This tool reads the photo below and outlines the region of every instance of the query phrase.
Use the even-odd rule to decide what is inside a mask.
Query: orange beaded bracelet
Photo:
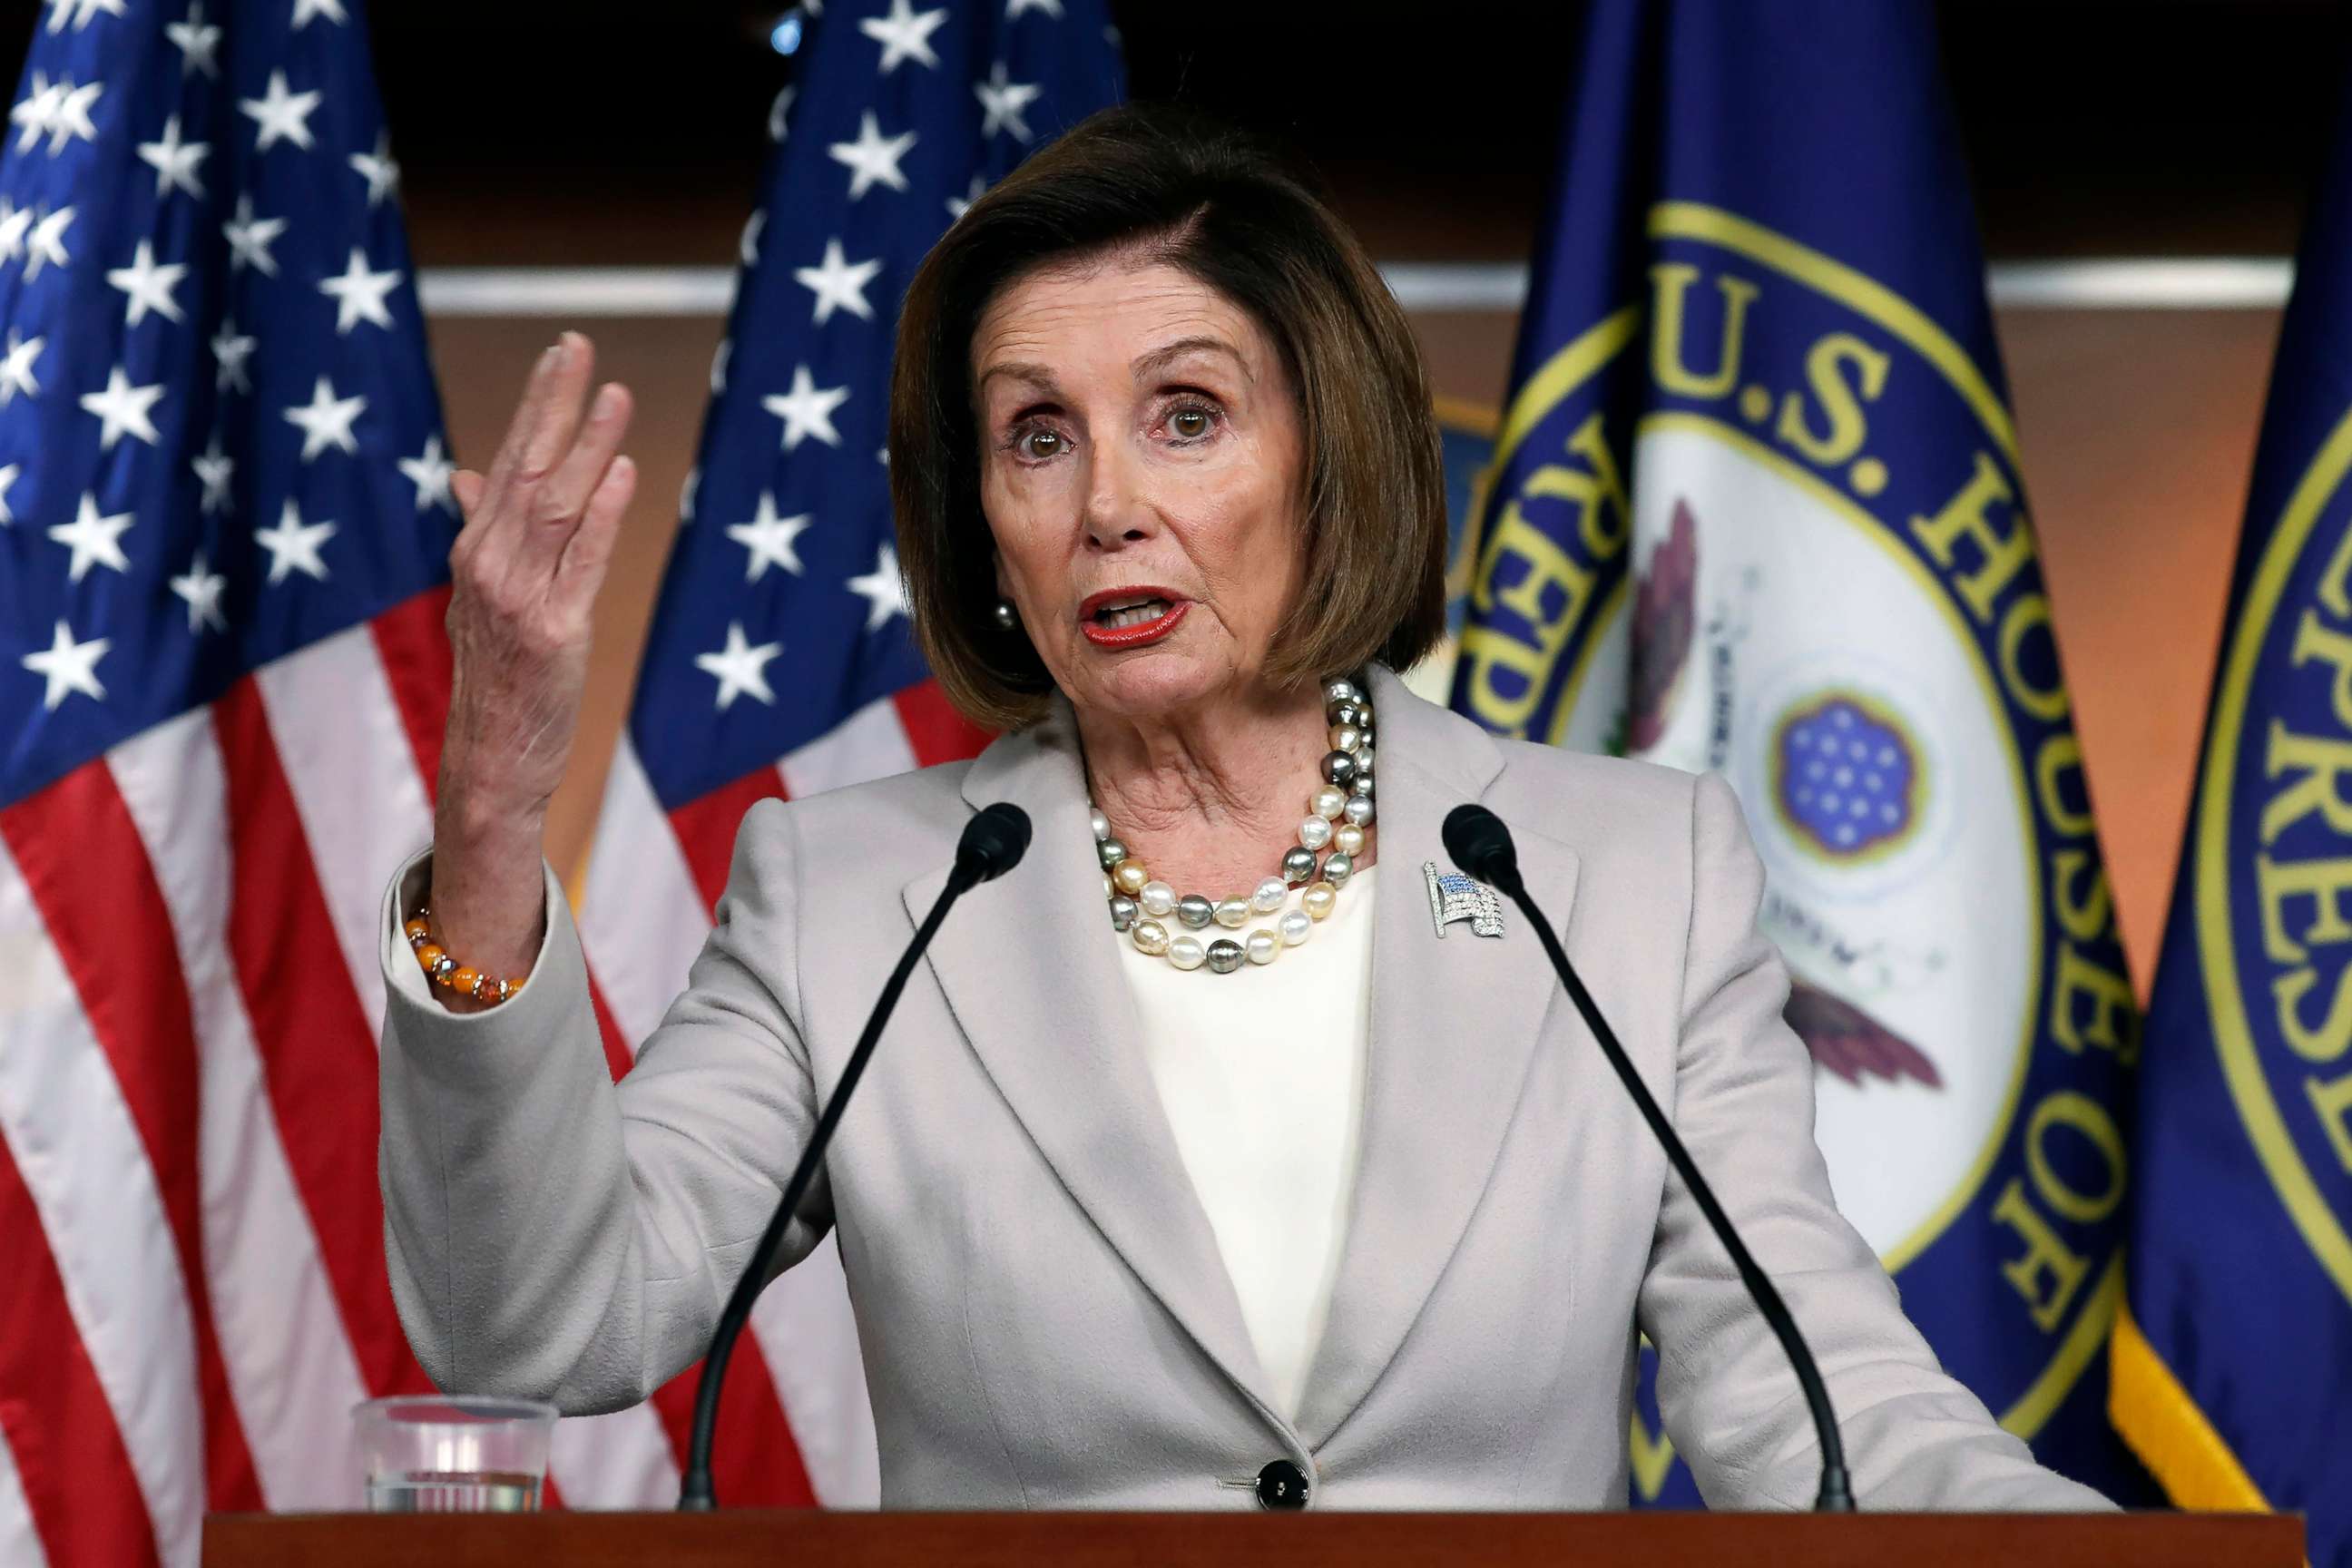
[[[428,909],[420,906],[402,927],[428,979],[434,984],[491,1005],[502,1003],[524,988],[523,979],[496,979],[473,967],[460,964],[432,939]]]

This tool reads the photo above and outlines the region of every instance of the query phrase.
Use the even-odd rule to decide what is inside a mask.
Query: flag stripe
[[[661,1509],[675,1506],[679,1489],[679,1472],[667,1435],[650,1405],[639,1405],[602,1415],[569,1417],[557,1422],[551,1455],[551,1479],[560,1478],[569,1506],[580,1509]]]
[[[918,765],[917,754],[894,698],[872,701],[847,716],[839,725],[788,753],[778,765],[792,798],[801,798],[910,770]]]
[[[784,780],[772,766],[758,769],[671,812],[670,821],[704,910],[713,913],[724,889],[741,819],[752,805],[763,799],[785,797]]]
[[[361,1033],[373,1042],[385,1004],[376,926],[386,882],[402,860],[430,842],[432,816],[419,774],[411,763],[406,733],[369,629],[362,625],[325,639],[256,672],[280,762],[358,1004]]]
[[[260,1059],[229,954],[226,891],[232,882],[227,831],[227,784],[209,714],[197,709],[117,746],[108,764],[152,866],[169,912],[192,1005],[202,1077],[195,1106],[203,1184],[207,1286],[228,1371],[269,1506],[279,1509],[343,1508],[359,1501],[356,1436],[341,1414],[367,1394],[265,1091]]]
[[[650,1035],[680,988],[709,929],[709,904],[698,890],[679,850],[675,830],[660,808],[631,743],[624,734],[611,760],[578,922],[598,985],[625,1045],[632,1049]]]
[[[189,1000],[176,951],[170,918],[135,826],[104,764],[88,764],[0,812],[0,829],[81,1002],[82,1010],[111,1068],[156,1182],[187,1295],[204,1425],[207,1500],[214,1509],[251,1510],[261,1501],[251,1453],[231,1394],[205,1286],[197,1121],[186,1112],[199,1101],[199,1068]]]
[[[993,737],[992,732],[971,722],[952,707],[936,679],[928,679],[896,694],[892,699],[918,765],[925,767],[976,756]]]
[[[446,630],[446,616],[452,590],[445,584],[411,596],[375,617],[370,626],[387,682],[428,801],[436,797],[454,660]]]
[[[430,1386],[406,1347],[390,1297],[376,1166],[379,1126],[372,1031],[347,971],[258,688],[249,678],[235,683],[214,706],[213,719],[228,787],[232,879],[229,894],[231,954],[263,1061],[269,1098],[366,1384],[376,1394],[420,1391]]]
[[[69,1319],[60,1328],[85,1350],[145,1506],[134,1513],[160,1538],[166,1559],[191,1557],[204,1506],[201,1468],[202,1423],[188,1298],[175,1261],[163,1204],[129,1109],[83,1013],[63,961],[40,921],[31,890],[5,848],[0,847],[0,951],[7,953],[6,1002],[15,1030],[8,1050],[0,1053],[0,1130],[37,1218],[30,1226],[13,1227],[30,1268],[38,1268],[44,1234]]]
[[[0,1401],[0,1562],[24,1568],[46,1568],[47,1560],[17,1470],[8,1437],[8,1417],[5,1401]],[[5,1235],[5,1222],[0,1222],[0,1235]]]
[[[0,1311],[0,1434],[12,1455],[26,1513],[49,1561],[68,1564],[137,1564],[158,1561],[156,1536],[119,1428],[67,1302],[62,1279],[43,1237],[42,1221],[5,1134],[0,1134],[0,1233],[7,1251],[6,1310]]]
[[[754,1310],[751,1324],[772,1370],[814,1498],[830,1508],[875,1507],[879,1501],[878,1463],[873,1418],[859,1341],[835,1231],[804,1258],[770,1284]]]

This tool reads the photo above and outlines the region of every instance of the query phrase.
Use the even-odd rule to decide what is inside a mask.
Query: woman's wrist
[[[530,808],[488,808],[486,803],[445,795],[436,821],[431,886],[428,895],[430,938],[457,965],[499,979],[520,979],[530,970],[546,934],[546,902],[542,814]],[[438,993],[454,1010],[469,1011],[480,1005],[445,987]]]

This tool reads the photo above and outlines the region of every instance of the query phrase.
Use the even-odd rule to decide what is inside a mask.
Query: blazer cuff
[[[412,1050],[444,1046],[475,1051],[496,1048],[509,1041],[545,1042],[561,1019],[565,987],[554,982],[566,967],[556,955],[578,949],[569,905],[553,868],[542,858],[544,931],[519,993],[495,1007],[459,1014],[445,1005],[416,960],[402,926],[407,911],[425,902],[431,878],[432,852],[429,847],[408,858],[394,874],[386,889],[380,924],[380,963],[386,988],[385,1047],[396,1041]]]

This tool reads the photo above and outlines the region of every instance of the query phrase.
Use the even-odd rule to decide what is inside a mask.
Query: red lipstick
[[[1116,650],[1141,647],[1160,640],[1177,629],[1189,607],[1190,603],[1165,587],[1146,584],[1121,586],[1090,595],[1081,605],[1079,616],[1082,633],[1095,647]],[[1157,611],[1147,618],[1115,626],[1101,619],[1108,611],[1140,608]]]

